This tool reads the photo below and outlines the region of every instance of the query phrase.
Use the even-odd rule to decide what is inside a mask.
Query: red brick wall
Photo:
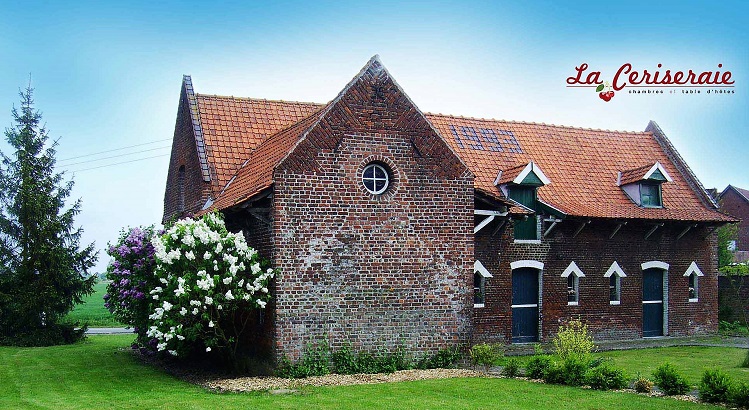
[[[580,223],[569,220],[558,224],[553,233],[540,244],[514,244],[511,224],[494,238],[490,236],[495,226],[486,227],[476,236],[476,256],[495,277],[487,279],[485,308],[474,308],[474,341],[490,340],[510,343],[512,315],[511,308],[512,286],[510,262],[529,259],[543,262],[540,334],[543,340],[548,340],[556,334],[560,324],[569,319],[579,318],[585,322],[597,339],[621,339],[642,337],[642,262],[661,261],[669,264],[668,283],[668,334],[674,336],[717,332],[717,259],[715,235],[702,228],[694,228],[676,242],[675,237],[683,230],[683,226],[666,224],[647,240],[643,238],[651,226],[633,221],[621,228],[613,239],[608,239],[617,224],[605,221],[592,221],[576,237],[572,237]],[[586,276],[579,279],[579,306],[567,306],[566,279],[560,276],[573,260]],[[609,305],[609,279],[603,276],[614,261],[618,262],[627,276],[621,279],[621,305]],[[694,260],[705,275],[699,278],[699,302],[688,302],[688,278],[683,275]]]
[[[297,359],[309,342],[325,341],[334,347],[349,342],[355,350],[381,348],[392,349],[403,344],[415,352],[434,352],[438,349],[467,341],[470,324],[471,291],[466,285],[472,279],[473,247],[473,177],[375,61],[325,116],[321,122],[276,170],[274,194],[274,262],[280,273],[276,280],[276,352]],[[389,191],[379,196],[368,193],[361,183],[361,169],[373,160],[384,162],[392,171],[393,180]]]
[[[164,203],[164,212],[162,222],[192,214],[200,210],[210,195],[210,183],[204,182],[200,166],[186,92],[183,86],[181,93],[174,134],[165,192]],[[180,213],[179,184],[179,170],[181,166],[185,166],[184,185],[184,211]]]
[[[741,219],[739,226],[739,230],[737,244],[737,250],[742,251],[749,251],[749,203],[737,193],[733,189],[729,189],[720,200],[721,210],[736,218]]]
[[[730,322],[739,321],[743,323],[748,323],[746,318],[749,318],[749,283],[749,277],[745,276],[719,276],[719,294],[720,308],[724,317],[722,319]]]

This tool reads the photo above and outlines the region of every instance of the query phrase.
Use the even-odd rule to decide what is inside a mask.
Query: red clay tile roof
[[[321,107],[319,104],[311,103],[276,101],[196,94],[197,102],[209,162],[211,166],[212,185],[215,198],[238,169],[249,156],[251,152],[270,136],[310,115]]]
[[[507,169],[502,170],[502,174],[500,178],[497,182],[497,185],[505,184],[511,182],[524,170],[528,163],[524,163]],[[497,173],[498,174],[499,170]]]
[[[273,135],[259,144],[255,150],[250,153],[247,159],[227,186],[214,203],[211,208],[216,209],[224,209],[235,205],[251,197],[269,187],[273,184],[273,172],[275,168],[294,146],[297,142],[319,118],[321,106],[317,111],[293,125]]]
[[[504,200],[500,190],[493,183],[499,171],[521,168],[533,160],[552,182],[538,190],[538,199],[571,216],[607,218],[697,221],[729,221],[733,219],[706,206],[658,143],[651,132],[628,132],[586,129],[542,124],[459,117],[426,113],[426,117],[466,164],[475,175],[474,188]],[[324,107],[319,104],[275,101],[199,95],[198,102],[210,162],[216,174],[217,194],[246,160],[249,165],[242,168],[236,178],[210,208],[223,209],[237,204],[271,185],[273,170],[317,117],[312,114]],[[634,204],[616,184],[618,172],[653,165],[657,160],[675,180],[662,185],[664,208],[641,208]],[[291,128],[285,128],[301,120]]]
[[[662,185],[664,208],[641,208],[634,204],[616,184],[618,172],[659,161],[671,176],[681,175],[650,132],[626,132],[575,128],[552,125],[469,118],[427,114],[428,118],[475,174],[475,186],[485,191],[491,190],[498,171],[533,161],[542,169],[551,183],[538,189],[538,199],[572,216],[607,218],[700,221],[726,221],[730,218],[705,206],[682,176]]]
[[[622,171],[620,185],[624,185],[635,182],[640,181],[644,179],[644,175],[653,167],[653,164],[648,164],[640,167],[625,171]]]

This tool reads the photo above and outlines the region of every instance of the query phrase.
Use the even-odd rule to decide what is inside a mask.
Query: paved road
[[[109,327],[107,328],[88,328],[86,332],[87,335],[92,335],[113,334],[132,334],[134,329],[130,328]]]

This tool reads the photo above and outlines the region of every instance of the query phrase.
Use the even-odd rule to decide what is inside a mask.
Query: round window
[[[374,163],[368,165],[363,169],[362,176],[362,181],[366,189],[373,194],[380,194],[386,191],[389,185],[390,177],[388,170],[381,164]]]

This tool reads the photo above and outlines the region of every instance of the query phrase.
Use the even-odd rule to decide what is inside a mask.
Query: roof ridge
[[[280,103],[286,103],[299,104],[320,106],[321,107],[326,105],[328,103],[307,102],[303,101],[299,101],[276,99],[270,99],[250,97],[242,97],[221,95],[215,94],[211,94],[195,93],[195,97],[203,97],[221,99],[239,100],[246,101],[258,101]]]
[[[479,117],[438,113],[428,112],[422,112],[426,116],[430,116],[446,118],[457,118],[470,120],[494,122],[498,121],[507,123],[528,125],[552,127],[553,128],[574,129],[601,132],[621,133],[642,135],[649,134],[649,131],[643,131],[621,130],[585,127],[568,125],[528,121],[504,119],[489,117]],[[285,103],[311,105],[323,107],[327,105],[330,101],[323,103],[307,101],[303,101],[276,99],[270,99],[251,97],[242,97],[212,94],[195,93],[196,97],[202,97],[233,100],[248,101],[257,101],[277,103]]]
[[[712,206],[713,211],[719,209],[719,206],[713,197],[708,194],[703,185],[669,139],[655,121],[651,120],[646,127],[646,131],[650,131],[656,141],[670,160],[688,181],[692,182],[687,184],[692,188],[706,207]]]
[[[474,117],[470,116],[425,112],[424,115],[446,118],[457,118],[470,120],[485,121],[498,122],[496,121],[518,124],[541,126],[569,129],[575,129],[593,131],[622,133],[642,135],[650,134],[650,131],[639,131],[617,130],[584,127],[558,124],[551,124],[536,122],[490,118]]]
[[[729,184],[727,188],[723,191],[726,192],[729,188],[732,189],[745,199],[748,203],[749,201],[749,190],[746,190],[733,185]],[[722,197],[723,193],[721,193]]]

